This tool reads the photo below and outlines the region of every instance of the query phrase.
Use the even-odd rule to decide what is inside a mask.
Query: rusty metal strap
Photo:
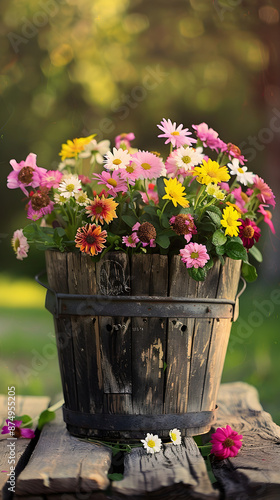
[[[112,431],[140,431],[147,432],[151,431],[168,430],[175,428],[183,429],[214,425],[216,418],[217,405],[214,411],[191,412],[182,414],[137,415],[96,414],[91,414],[70,410],[63,405],[63,416],[65,423],[76,427],[95,430]]]
[[[151,317],[160,318],[216,318],[233,318],[235,301],[224,299],[196,298],[148,296],[113,296],[64,294],[58,293],[48,290],[46,298],[46,308],[56,317],[63,315],[94,316],[103,316],[142,317],[147,318]]]

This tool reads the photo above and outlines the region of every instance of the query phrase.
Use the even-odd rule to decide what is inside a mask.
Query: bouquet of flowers
[[[193,137],[189,129],[165,119],[158,126],[161,132],[158,137],[163,137],[171,149],[165,160],[159,152],[140,151],[130,145],[135,138],[134,133],[124,133],[116,137],[112,152],[108,140],[97,142],[94,135],[68,140],[59,153],[61,160],[57,170],[48,170],[37,165],[37,156],[31,152],[24,161],[11,160],[12,171],[8,176],[8,189],[20,188],[26,197],[27,218],[32,222],[15,232],[12,239],[12,245],[18,259],[26,258],[30,243],[42,251],[51,248],[61,251],[80,251],[98,260],[111,250],[132,254],[136,252],[169,254],[180,254],[191,277],[202,282],[213,265],[213,259],[219,259],[223,264],[225,256],[235,259],[242,259],[242,275],[248,282],[257,278],[256,268],[248,261],[250,256],[261,262],[262,256],[256,245],[261,235],[259,224],[264,220],[275,234],[269,205],[275,208],[275,198],[272,191],[262,178],[249,171],[245,165],[246,160],[237,146],[222,141],[216,132],[205,123],[193,126]]]

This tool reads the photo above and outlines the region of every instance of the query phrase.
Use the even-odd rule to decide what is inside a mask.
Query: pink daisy
[[[266,222],[270,228],[273,234],[275,234],[275,229],[271,219],[272,219],[272,215],[270,211],[269,210],[265,210],[264,207],[268,207],[268,205],[260,204],[258,210],[264,217],[264,222]]]
[[[226,191],[228,194],[230,190],[229,184],[226,182],[220,182],[222,183],[218,183],[218,185],[221,189]]]
[[[114,171],[107,172],[109,171],[104,171],[100,174],[93,174],[93,178],[94,180],[98,180],[98,184],[101,185],[105,185],[108,189],[107,193],[113,196],[114,197],[116,196],[118,192],[127,192],[128,188],[126,183],[125,180],[120,177],[120,171],[112,170]]]
[[[122,243],[126,245],[127,247],[131,247],[135,248],[137,243],[139,242],[139,238],[137,237],[137,233],[135,232],[134,231],[131,235],[127,236],[123,236],[122,239]]]
[[[261,232],[257,225],[251,220],[247,218],[244,220],[240,219],[238,220],[242,223],[239,227],[239,233],[238,235],[242,240],[243,245],[247,250],[251,248],[259,239],[261,234]]]
[[[35,221],[39,219],[45,215],[50,214],[52,211],[54,206],[54,202],[50,200],[49,196],[48,196],[46,188],[43,188],[39,191],[33,193],[27,205],[27,218]]]
[[[36,160],[37,156],[33,153],[30,153],[26,158],[26,160],[18,163],[13,159],[9,162],[14,170],[8,175],[7,182],[7,187],[10,189],[15,189],[19,187],[23,192],[28,197],[28,192],[26,187],[30,186],[34,188],[39,186],[44,175],[47,171],[46,169],[38,167],[36,164]]]
[[[228,424],[225,428],[218,428],[212,435],[211,441],[212,445],[211,453],[215,455],[218,459],[225,459],[229,457],[235,457],[238,453],[242,445],[241,441],[244,437],[242,435],[238,435],[238,433],[232,429]]]
[[[214,131],[213,129],[208,127],[208,125],[204,122],[203,122],[198,125],[192,125],[196,132],[197,136],[203,144],[203,146],[207,146],[213,149],[221,148],[226,147],[226,144],[218,138],[218,132]]]
[[[172,123],[170,119],[162,119],[161,124],[156,126],[165,133],[158,135],[158,137],[162,137],[166,138],[165,144],[171,143],[173,147],[179,147],[187,144],[190,146],[191,144],[196,142],[196,140],[186,136],[191,135],[188,128],[183,129],[183,124],[180,124],[177,128],[176,122]]]
[[[6,423],[7,425],[2,428],[1,434],[11,434],[12,431],[14,437],[17,438],[21,438],[19,437],[31,439],[35,437],[35,434],[33,430],[29,428],[20,428],[22,421],[14,420],[13,422],[8,419],[7,418]]]
[[[274,208],[276,203],[275,201],[275,197],[272,191],[269,186],[265,183],[263,179],[257,175],[254,178],[254,186],[253,184],[254,189],[255,189],[259,190],[259,194],[257,194],[258,199],[263,203],[271,204]]]
[[[155,185],[150,183],[148,186],[147,194],[144,192],[140,192],[142,199],[144,203],[148,204],[150,200],[152,200],[156,206],[159,202],[159,197],[157,191],[155,191]]]
[[[80,180],[82,184],[87,185],[85,184],[90,184],[91,182],[90,178],[87,176],[80,174],[82,175],[78,175],[78,179]]]
[[[58,188],[59,185],[63,176],[63,173],[57,170],[48,170],[44,175],[41,181],[40,185],[48,188],[49,189],[54,188]]]
[[[135,137],[134,133],[123,133],[115,137],[115,146],[118,150],[120,148],[125,149],[129,149],[131,146],[130,142],[134,140],[135,138]]]
[[[16,254],[16,258],[19,260],[22,260],[27,257],[27,254],[29,249],[29,245],[27,241],[27,239],[24,235],[22,229],[19,229],[14,232],[11,242],[13,248]]]
[[[247,210],[245,207],[246,203],[248,203],[249,199],[249,198],[246,193],[243,192],[241,186],[240,186],[237,188],[233,189],[231,193],[234,197],[235,199],[235,203],[240,209],[244,214],[245,212],[246,214]]]
[[[161,176],[164,165],[162,159],[158,157],[154,154],[146,151],[139,151],[133,154],[133,158],[136,163],[140,167],[140,173],[139,177],[142,179],[155,179]]]
[[[187,268],[192,268],[192,267],[196,268],[203,267],[210,258],[207,252],[206,246],[202,244],[194,243],[188,243],[184,248],[180,250],[181,260],[185,263]]]
[[[129,181],[129,184],[134,185],[136,180],[140,178],[141,173],[141,169],[139,164],[134,161],[131,161],[128,165],[119,171],[120,172],[120,176],[125,182]]]

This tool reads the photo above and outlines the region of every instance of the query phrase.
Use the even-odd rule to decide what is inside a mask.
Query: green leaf
[[[208,219],[208,222],[206,217],[203,222],[199,224],[199,228],[198,232],[199,234],[200,230],[207,232],[212,232],[214,233],[216,229],[216,225]]]
[[[227,238],[224,233],[220,230],[216,230],[213,235],[212,237],[212,241],[213,245],[217,246],[221,246],[225,244],[227,240]]]
[[[254,246],[249,249],[249,253],[258,261],[256,262],[262,262],[263,260],[263,258],[261,252]]]
[[[163,365],[164,373],[167,367],[168,366],[166,362],[164,360],[164,367]]]
[[[122,219],[128,226],[133,227],[136,222],[137,222],[137,218],[129,215],[124,215],[123,214]]]
[[[33,427],[32,426],[32,418],[28,415],[25,414],[21,416],[16,416],[15,419],[16,420],[22,421],[22,427],[29,428]]]
[[[160,247],[164,248],[168,248],[170,244],[170,240],[168,236],[164,234],[158,235],[155,241]]]
[[[218,254],[218,257],[222,266],[223,265],[225,264],[225,261],[222,255]]]
[[[248,257],[247,252],[243,245],[239,243],[236,241],[229,240],[225,247],[225,251],[228,256],[233,259],[236,260],[242,259],[243,261],[247,261]]]
[[[170,228],[170,225],[168,216],[164,213],[161,219],[162,226],[165,228]]]
[[[123,478],[123,474],[119,473],[111,473],[113,474],[108,474],[107,477],[112,481],[121,481]]]
[[[243,262],[242,266],[241,273],[244,279],[248,282],[252,282],[256,280],[258,276],[257,273],[256,268],[252,265],[247,262]]]
[[[221,216],[207,209],[206,212],[207,214],[211,219],[215,225],[216,227],[220,227],[221,223]],[[211,208],[210,206],[209,208]]]
[[[220,209],[217,206],[213,205],[209,205],[211,206],[207,207],[207,212],[211,212],[217,214],[220,218],[221,220],[222,216],[222,213]]]
[[[40,414],[38,422],[38,429],[41,430],[45,424],[55,419],[55,412],[47,410],[45,410]]]
[[[213,267],[214,264],[213,260],[210,256],[210,258],[205,265],[204,268],[207,272],[209,270]]]
[[[165,188],[165,185],[162,177],[159,177],[157,180],[157,189],[159,198],[161,201],[162,197],[166,194]]]
[[[199,445],[200,453],[201,453],[203,457],[207,457],[210,453],[212,448],[212,444],[211,443],[207,443],[207,444],[200,446]]]
[[[223,246],[216,246],[215,251],[216,249],[216,254],[219,256],[224,255],[225,251],[225,245],[221,245]]]
[[[204,269],[206,268],[197,268],[191,267],[193,268],[188,268],[188,272],[189,274],[194,280],[199,281],[204,281],[206,277],[207,273],[208,272]]]
[[[213,473],[210,459],[209,454],[206,458],[206,466],[208,475],[210,480],[212,484],[216,482],[217,482],[217,480]]]

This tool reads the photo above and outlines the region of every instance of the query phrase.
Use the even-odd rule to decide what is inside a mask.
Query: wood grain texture
[[[107,475],[111,462],[111,451],[103,446],[82,441],[70,435],[65,428],[65,424],[61,421],[55,421],[45,426],[42,431],[39,441],[34,451],[28,464],[24,470],[19,476],[16,487],[16,498],[21,498],[21,495],[42,495],[72,493],[80,494],[97,490],[105,490],[109,484],[109,480]]]
[[[164,389],[164,363],[166,356],[166,319],[158,318],[148,318],[136,317],[132,319],[132,356],[133,362],[132,366],[133,386],[133,408],[135,413],[150,414],[156,414],[163,413]],[[132,295],[141,296],[167,296],[168,292],[168,257],[159,255],[142,255],[137,254],[132,256],[131,269],[131,276],[132,274],[131,287]]]
[[[167,499],[186,498],[191,499],[195,498],[206,499],[215,499],[219,497],[217,492],[215,492],[209,480],[204,461],[194,441],[190,438],[186,438],[182,445],[176,446],[169,444],[165,445],[163,450],[154,455],[148,454],[143,448],[133,449],[131,453],[126,455],[124,467],[124,480],[112,483],[112,491],[123,495],[127,498],[135,499],[140,498],[148,498],[149,493],[155,499],[169,498]]]
[[[8,434],[0,435],[0,471],[5,471],[10,472],[10,465],[17,466],[20,460],[27,448],[31,440],[29,439],[18,439],[14,441],[7,441],[7,437],[12,437]],[[16,395],[16,415],[20,416],[26,414],[28,414],[31,418],[35,418],[39,414],[48,407],[50,399],[44,396],[40,397],[30,396],[24,396]],[[7,419],[8,401],[7,396],[0,395],[0,423]],[[9,464],[8,462],[10,454],[10,449],[7,445],[15,441],[15,464]],[[4,472],[0,472],[0,500],[2,497],[2,489],[8,478],[7,474]],[[26,460],[28,460],[27,456]],[[18,471],[17,467],[16,471]]]
[[[275,424],[269,414],[263,411],[259,401],[256,389],[242,382],[231,384],[221,384],[218,400],[219,409],[217,422],[215,428],[229,425],[239,433],[243,435],[242,447],[237,457],[221,461],[213,459],[213,472],[225,491],[225,500],[245,500],[253,498],[258,499],[279,500],[280,496],[280,427]]]

